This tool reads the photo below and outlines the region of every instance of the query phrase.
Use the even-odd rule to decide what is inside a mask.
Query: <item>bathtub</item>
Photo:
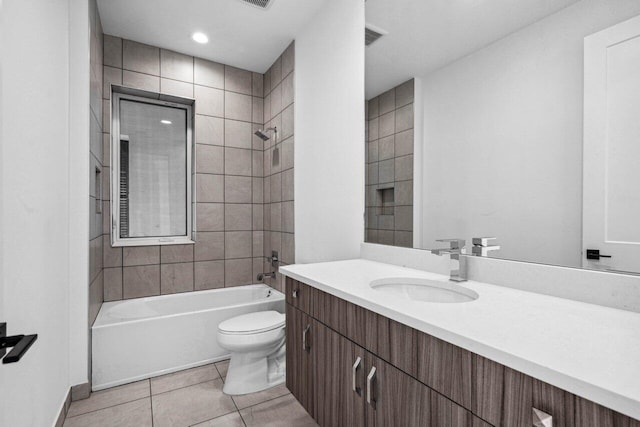
[[[221,321],[238,315],[256,311],[275,310],[284,313],[285,303],[283,294],[263,284],[242,286],[103,303],[92,329],[92,390],[95,391],[229,358],[228,353],[217,344],[216,334],[218,325]]]

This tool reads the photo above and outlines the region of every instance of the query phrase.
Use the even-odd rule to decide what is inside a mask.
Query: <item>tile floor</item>
[[[69,427],[186,427],[190,426],[205,427],[250,427],[257,426],[280,427],[301,427],[317,425],[286,388],[284,384],[265,391],[247,395],[230,397],[222,393],[222,389],[229,361],[223,361],[113,388],[93,393],[88,399],[72,402],[64,426]]]

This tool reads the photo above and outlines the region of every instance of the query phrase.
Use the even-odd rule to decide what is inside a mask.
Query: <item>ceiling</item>
[[[328,0],[273,0],[267,9],[259,9],[240,0],[97,0],[104,33],[168,49],[261,73],[265,72],[290,43],[301,29]],[[196,30],[208,35],[210,43],[202,45],[194,42],[190,37]]]
[[[366,22],[389,32],[366,49],[366,100],[371,98],[413,77],[425,75],[496,41],[574,3],[579,0],[367,0],[366,5]]]

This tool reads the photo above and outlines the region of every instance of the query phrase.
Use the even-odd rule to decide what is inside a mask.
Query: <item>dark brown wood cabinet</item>
[[[344,426],[365,427],[364,388],[364,375],[365,353],[363,349],[341,335],[317,321],[314,324],[316,336],[315,359],[315,377],[316,395],[315,418],[320,426]]]
[[[640,427],[640,422],[562,390],[476,354],[387,318],[364,308],[287,277],[286,285],[287,301],[287,387],[321,426],[370,427],[394,426],[411,427],[530,427],[534,425],[533,408],[553,415],[553,427]]]
[[[315,389],[314,380],[314,374],[313,370],[314,366],[312,349],[313,345],[312,341],[314,338],[312,328],[312,320],[309,315],[297,309],[288,303],[286,309],[286,385],[287,387],[311,416],[314,416]]]

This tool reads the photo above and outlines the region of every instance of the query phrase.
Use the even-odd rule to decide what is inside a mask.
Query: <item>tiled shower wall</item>
[[[265,142],[264,169],[264,252],[265,256],[271,256],[272,251],[277,251],[282,265],[295,263],[294,254],[294,74],[295,46],[292,42],[265,74],[264,81],[265,104],[264,111],[265,127],[277,127],[278,131],[277,141],[273,138]],[[267,279],[267,283],[280,290],[284,290],[283,276],[278,273],[275,279]],[[268,272],[273,271],[272,266],[265,262],[263,271]]]
[[[282,111],[282,105],[274,94],[276,85],[260,74],[115,37],[104,35],[104,82],[103,121],[110,124],[109,85],[114,84],[195,99],[196,185],[196,245],[181,245],[111,248],[109,232],[109,201],[104,202],[103,242],[104,258],[104,300],[108,301],[255,283],[255,276],[264,269],[265,235],[264,207],[265,199],[265,165],[272,165],[264,158],[272,153],[271,146],[252,134],[267,122],[272,122],[280,128],[270,111]],[[106,164],[105,189],[109,188],[109,134],[105,131],[103,151]],[[264,93],[269,94],[268,113],[264,107]],[[279,74],[275,81],[279,83],[282,78]],[[104,198],[110,197],[107,189]]]
[[[414,124],[414,80],[412,79],[368,101],[367,105],[366,182],[365,206],[366,204],[365,237],[366,242],[408,247],[413,246],[413,162]]]
[[[103,33],[99,15],[95,0],[91,0],[89,4],[91,38],[90,43],[90,175],[90,191],[89,195],[90,213],[90,231],[89,254],[90,271],[89,286],[89,328],[93,323],[103,301],[103,260],[102,227],[103,219],[101,194],[103,193],[102,182],[102,175],[104,174],[102,144],[102,133],[103,125],[102,121],[103,57]]]

